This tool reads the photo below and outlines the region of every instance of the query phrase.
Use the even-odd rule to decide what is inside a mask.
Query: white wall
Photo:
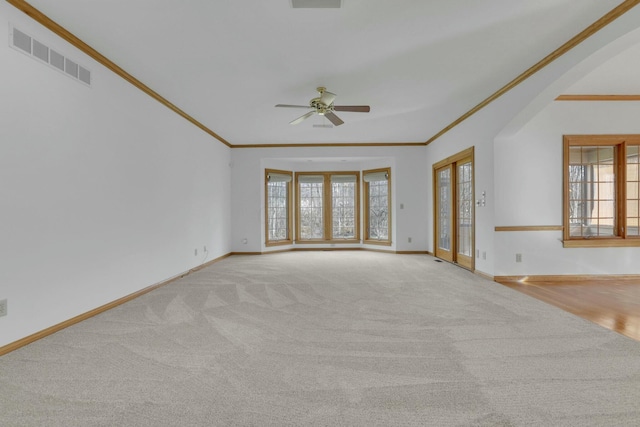
[[[474,147],[474,164],[475,200],[481,199],[482,191],[486,192],[486,206],[475,207],[475,249],[481,253],[486,253],[486,257],[475,258],[475,270],[489,275],[493,275],[493,265],[495,254],[493,248],[493,214],[495,194],[493,187],[493,155],[491,134],[495,131],[481,124],[482,114],[470,117],[467,127],[455,128],[448,134],[427,146],[427,165],[429,169],[428,188],[432,188],[433,183],[432,170],[434,164],[452,155],[462,151],[470,147]],[[433,197],[429,196],[427,214],[429,224],[434,224]],[[429,242],[429,252],[435,252],[433,237]],[[430,234],[433,235],[433,229]]]
[[[237,252],[264,252],[272,250],[280,250],[287,247],[275,247],[267,248],[264,243],[264,169],[268,168],[307,171],[363,170],[384,167],[392,167],[392,246],[373,247],[379,249],[403,251],[427,251],[427,241],[431,238],[425,215],[428,194],[431,190],[426,187],[427,171],[424,165],[424,147],[400,147],[301,147],[251,148],[233,149],[232,154],[232,251]],[[324,247],[321,245],[295,245],[299,247]],[[347,247],[336,243],[335,247]],[[412,243],[408,242],[408,237],[412,237]],[[241,243],[247,238],[247,244]],[[400,203],[405,207],[400,209]]]
[[[3,1],[0,5],[0,32],[6,40],[0,43],[2,75],[0,82],[0,291],[0,299],[8,299],[8,316],[0,318],[0,346],[4,345],[178,274],[230,251],[230,149],[209,136],[44,29]],[[8,46],[9,23],[90,69],[93,81],[91,88]]]
[[[638,84],[637,76],[640,71],[640,30],[636,29],[623,34],[585,58],[542,90],[539,95],[495,138],[496,225],[562,225],[562,135],[567,134],[603,134],[640,133],[640,104],[636,102],[553,102],[554,98],[561,93],[576,94],[637,94]],[[495,237],[496,255],[495,275],[504,275],[621,274],[639,274],[640,270],[637,260],[640,254],[640,248],[562,248],[562,231],[541,231],[537,232],[498,232]],[[522,263],[515,263],[515,253],[522,253]],[[623,20],[633,18],[628,13]],[[630,13],[637,14],[634,8]]]
[[[529,255],[523,255],[523,263],[518,263],[519,270],[514,268],[515,263],[514,246],[503,241],[505,233],[495,231],[495,226],[511,225],[502,221],[513,221],[520,225],[548,225],[541,222],[553,219],[553,225],[559,225],[547,201],[555,197],[546,193],[537,197],[533,207],[530,203],[525,208],[520,202],[529,203],[526,192],[509,191],[505,194],[504,189],[521,171],[522,161],[529,168],[537,168],[536,162],[543,160],[548,164],[558,163],[561,171],[561,158],[554,158],[558,151],[545,152],[543,156],[534,150],[538,140],[529,140],[527,146],[512,147],[497,143],[494,154],[494,140],[514,134],[565,89],[599,65],[630,45],[629,39],[638,39],[637,29],[640,16],[640,8],[636,7],[578,45],[442,136],[427,146],[427,166],[430,170],[433,164],[470,146],[475,146],[475,188],[476,200],[483,191],[487,191],[486,206],[477,209],[475,248],[487,253],[487,259],[476,258],[476,270],[491,275],[548,274],[575,274],[580,271],[579,262],[560,267],[563,263],[562,258],[558,259],[553,269],[542,269],[542,262],[529,263],[542,248],[530,249],[524,246],[517,248]],[[511,153],[521,160],[508,174],[501,169]],[[429,224],[433,224],[433,200],[429,197],[428,208]],[[523,244],[534,245],[530,232],[518,241]],[[612,264],[606,269],[610,274],[627,272]],[[505,214],[505,200],[515,207]],[[535,220],[535,224],[522,224],[521,220]],[[552,176],[543,176],[543,180],[553,180]],[[429,242],[429,250],[433,251],[433,242]],[[428,178],[430,187],[432,178],[430,173]],[[536,239],[546,238],[541,233]],[[574,259],[580,258],[578,250]],[[610,259],[617,258],[613,255],[607,255]],[[629,256],[627,251],[621,258]],[[558,237],[553,235],[546,240]]]
[[[550,104],[513,136],[497,139],[495,144],[496,192],[499,196],[496,201],[496,225],[563,225],[563,170],[562,151],[564,134],[609,134],[640,133],[640,102],[564,102],[557,101]],[[496,244],[497,254],[496,275],[620,274],[640,274],[640,248],[563,248],[561,231],[532,232],[496,232]],[[522,263],[515,263],[515,253],[522,253]]]

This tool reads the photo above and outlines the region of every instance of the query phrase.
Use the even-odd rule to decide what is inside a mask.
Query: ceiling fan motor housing
[[[326,87],[317,87],[317,91],[321,96],[314,98],[310,101],[310,106],[315,109],[317,114],[322,115],[328,112],[333,112],[333,101],[328,105],[322,101],[323,95],[326,91]]]
[[[332,110],[333,104],[332,104],[328,106],[323,103],[322,102],[320,98],[315,98],[310,101],[310,106],[316,110],[316,111],[319,115],[323,115],[327,112],[333,111]]]
[[[335,110],[340,111],[363,112],[370,112],[370,107],[365,105],[359,106],[334,106],[335,94],[327,91],[325,87],[317,87],[317,90],[320,96],[310,100],[309,107],[300,105],[278,104],[275,107],[304,108],[309,108],[313,110],[290,122],[293,125],[300,123],[314,114],[325,116],[336,126],[342,125],[344,121],[334,114]]]

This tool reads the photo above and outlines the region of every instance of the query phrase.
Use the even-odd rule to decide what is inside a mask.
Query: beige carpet
[[[0,426],[291,426],[640,426],[640,343],[629,339],[502,286],[427,256],[386,254],[370,252],[297,252],[257,256],[233,256],[119,307],[0,358]]]

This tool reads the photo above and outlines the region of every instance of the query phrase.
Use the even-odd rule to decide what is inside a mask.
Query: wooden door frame
[[[461,265],[456,262],[458,250],[458,233],[457,214],[458,208],[457,204],[458,200],[457,191],[457,163],[467,158],[471,158],[472,168],[472,200],[475,200],[475,169],[474,148],[473,146],[448,157],[432,165],[433,215],[433,231],[434,255],[435,255],[438,242],[438,237],[436,233],[438,216],[436,199],[438,195],[437,186],[436,188],[437,180],[436,171],[448,165],[452,165],[452,181],[451,185],[452,191],[452,222],[452,246],[451,250],[453,257],[453,262],[458,265]],[[471,271],[475,271],[475,224],[476,210],[474,205],[472,222],[473,232],[471,238]]]

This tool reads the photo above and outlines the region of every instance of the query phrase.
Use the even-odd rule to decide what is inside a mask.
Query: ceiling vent
[[[292,8],[340,8],[342,4],[342,0],[291,0]]]
[[[66,75],[89,86],[91,85],[91,72],[87,69],[35,39],[18,29],[13,27],[10,33],[10,46],[17,50],[54,68],[62,72]]]

